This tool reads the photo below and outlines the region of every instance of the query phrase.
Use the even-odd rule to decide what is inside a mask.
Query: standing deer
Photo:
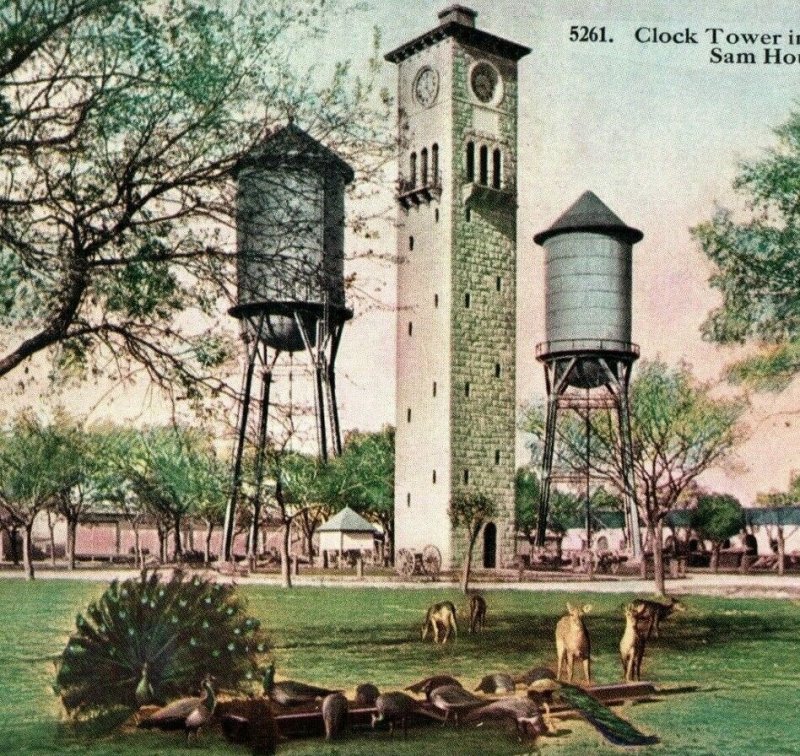
[[[434,643],[439,643],[439,638],[440,626],[444,629],[444,636],[441,642],[446,643],[452,631],[454,639],[457,635],[456,609],[453,603],[448,601],[444,601],[433,605],[428,608],[425,621],[422,627],[422,640],[426,639],[429,627],[433,633]]]
[[[470,597],[469,611],[470,617],[469,632],[474,633],[484,628],[487,606],[485,599],[481,594],[472,594]]]
[[[562,665],[570,683],[573,678],[574,664],[576,660],[582,661],[584,674],[584,680],[588,685],[591,681],[590,674],[590,642],[589,635],[583,620],[583,616],[591,611],[591,605],[585,605],[581,607],[572,607],[570,603],[566,604],[568,614],[559,620],[556,627],[556,643],[558,663],[557,679],[562,679]]]
[[[638,599],[633,602],[633,607],[641,611],[641,620],[647,624],[647,638],[654,637],[658,639],[659,623],[667,618],[675,611],[682,612],[686,610],[685,605],[673,597],[667,596],[666,599],[667,603],[652,600]]]
[[[626,682],[640,681],[641,662],[644,654],[646,641],[648,636],[648,629],[647,620],[642,621],[645,617],[645,610],[634,603],[626,606],[624,610],[626,622],[625,629],[619,647],[621,660],[623,668],[623,677]]]

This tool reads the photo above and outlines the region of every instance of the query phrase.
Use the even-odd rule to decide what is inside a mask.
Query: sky
[[[644,231],[645,237],[634,249],[633,340],[641,346],[642,358],[662,358],[669,364],[688,361],[699,378],[715,382],[741,350],[721,348],[701,340],[700,325],[719,299],[707,284],[712,267],[689,232],[694,225],[711,217],[716,206],[741,207],[731,188],[740,161],[760,157],[775,141],[772,130],[786,120],[800,92],[800,47],[791,36],[800,25],[794,2],[630,2],[473,0],[464,4],[478,12],[477,27],[533,48],[519,63],[518,288],[517,397],[521,405],[544,395],[543,370],[534,357],[535,345],[544,339],[543,250],[532,242],[533,234],[548,227],[584,190],[591,189],[625,222]],[[748,505],[759,491],[786,488],[791,471],[800,468],[796,453],[800,423],[800,387],[797,380],[783,395],[751,396],[752,407],[746,418],[747,440],[724,469],[713,470],[702,479],[707,486],[735,494]],[[394,419],[394,313],[388,309],[357,317],[345,333],[338,363],[344,427],[375,428]],[[388,51],[437,25],[437,15],[448,3],[385,0],[349,17],[328,48],[355,62],[368,51],[374,25],[382,30],[382,50]],[[612,43],[570,42],[571,26],[604,27]],[[713,63],[712,57],[754,52],[757,63]],[[764,48],[781,48],[782,63],[763,64]],[[386,268],[384,301],[391,306],[394,271]],[[393,92],[395,66],[385,63],[385,83]],[[381,240],[390,252],[395,245],[391,227]],[[530,461],[520,439],[517,463]]]
[[[645,359],[660,357],[672,366],[685,359],[701,379],[720,382],[724,367],[742,352],[703,342],[699,327],[718,299],[706,282],[713,270],[689,232],[694,225],[711,217],[717,205],[739,207],[731,186],[741,160],[757,158],[776,141],[771,130],[786,120],[800,93],[800,45],[794,43],[793,17],[800,32],[796,3],[780,0],[757,3],[732,0],[641,0],[604,2],[588,0],[464,0],[477,13],[478,28],[533,48],[519,63],[517,397],[519,406],[544,396],[544,373],[534,357],[536,343],[544,340],[543,250],[532,242],[534,234],[546,228],[587,189],[594,191],[625,223],[643,230],[644,240],[634,247],[633,337]],[[395,362],[394,300],[395,272],[392,266],[355,263],[351,268],[382,305],[377,308],[356,304],[356,317],[346,328],[336,365],[342,428],[372,430],[394,421]],[[800,383],[799,379],[781,395],[754,395],[746,421],[748,438],[725,468],[713,470],[701,480],[710,488],[732,493],[749,505],[759,491],[786,488],[791,471],[800,469],[796,451],[800,432]],[[438,25],[437,13],[450,3],[424,0],[368,0],[340,18],[325,40],[295,52],[298,67],[317,66],[322,76],[339,60],[351,60],[356,71],[366,69],[375,27],[382,32],[382,54]],[[89,385],[71,395],[70,404],[79,411],[143,419],[162,413],[150,392],[129,387],[106,394]],[[387,221],[369,245],[379,253],[395,253],[395,227]],[[607,42],[570,41],[571,27],[604,28]],[[757,63],[713,63],[714,56],[754,52]],[[763,64],[763,47],[780,48],[783,64]],[[396,67],[386,62],[381,73],[385,86],[394,93]],[[348,252],[357,256],[368,243],[351,236],[346,241]],[[521,436],[517,448],[518,465],[531,461]],[[777,42],[761,35],[782,35]]]

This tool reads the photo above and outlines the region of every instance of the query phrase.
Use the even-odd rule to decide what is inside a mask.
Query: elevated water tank
[[[246,327],[252,331],[262,321],[259,337],[275,349],[292,352],[304,349],[304,343],[294,315],[300,315],[310,339],[315,337],[314,323],[327,311],[330,318],[341,322],[353,315],[345,306],[344,275],[344,191],[354,175],[350,165],[293,123],[275,133],[238,163],[234,170],[237,186],[237,303],[230,314],[247,320]]]
[[[548,229],[536,235],[534,241],[545,248],[546,310],[545,317],[546,341],[537,346],[537,358],[543,361],[559,355],[574,355],[580,358],[570,372],[569,385],[581,388],[593,388],[604,384],[608,376],[596,357],[635,359],[639,348],[631,342],[632,246],[643,238],[642,232],[625,224],[593,192],[587,191]]]

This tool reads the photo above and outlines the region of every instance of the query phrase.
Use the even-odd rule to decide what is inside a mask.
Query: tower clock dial
[[[439,76],[437,71],[429,66],[425,66],[420,69],[415,78],[413,88],[415,97],[418,102],[425,107],[431,106],[436,100],[439,88]]]
[[[481,62],[474,66],[470,79],[471,88],[478,100],[484,103],[488,103],[495,99],[499,83],[499,75],[497,71],[493,66],[486,62]]]

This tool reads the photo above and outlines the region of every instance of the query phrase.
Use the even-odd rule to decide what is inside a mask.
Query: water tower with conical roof
[[[537,345],[536,357],[544,365],[547,393],[546,431],[542,465],[542,485],[536,545],[544,546],[553,467],[557,417],[560,409],[574,409],[586,417],[588,450],[589,412],[599,409],[611,409],[616,413],[620,434],[620,460],[625,482],[624,496],[630,549],[635,560],[641,556],[641,538],[632,477],[633,471],[628,393],[632,368],[640,349],[631,340],[632,246],[643,238],[642,232],[625,224],[593,192],[587,191],[548,229],[537,234],[533,240],[545,249],[546,307],[546,341]]]
[[[320,457],[327,460],[330,441],[334,455],[342,451],[336,398],[334,366],[344,324],[354,314],[345,305],[344,266],[344,192],[354,176],[352,168],[336,154],[292,123],[272,133],[264,142],[241,159],[233,169],[237,185],[237,304],[228,311],[241,322],[241,332],[247,353],[240,408],[231,497],[226,511],[223,536],[223,559],[230,561],[237,502],[240,493],[243,452],[246,442],[256,363],[262,368],[255,470],[257,489],[262,477],[273,369],[281,355],[305,351],[313,368],[315,417]]]

